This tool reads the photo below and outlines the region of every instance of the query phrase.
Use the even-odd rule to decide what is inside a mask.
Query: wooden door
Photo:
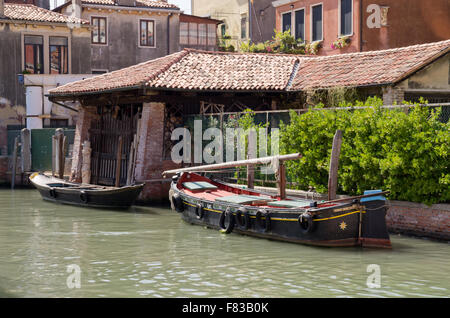
[[[91,163],[91,183],[101,185],[114,186],[116,178],[118,143],[119,145],[119,136],[122,136],[122,153],[120,167],[120,186],[126,185],[128,162],[130,158],[130,149],[136,130],[138,117],[140,116],[140,105],[132,104],[131,105],[109,106],[99,107],[100,119],[91,124],[90,135],[92,152]]]

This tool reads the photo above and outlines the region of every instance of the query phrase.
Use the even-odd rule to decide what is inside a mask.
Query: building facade
[[[238,50],[243,42],[248,42],[250,39],[250,29],[249,0],[229,0],[221,1],[199,0],[191,0],[191,7],[192,15],[214,19],[222,21],[222,23],[218,27],[218,40],[224,45],[231,46],[236,50]]]
[[[164,1],[138,0],[74,0],[54,9],[66,15],[74,15],[89,22],[91,26],[91,36],[90,40],[91,50],[91,69],[89,73],[97,74],[113,71],[149,60],[161,57],[179,50],[179,20],[180,12],[179,8]]]
[[[324,55],[368,51],[395,48],[450,39],[450,2],[446,0],[433,0],[427,1],[413,0],[298,0],[279,0],[271,2],[276,9],[276,27],[278,31],[290,31],[295,38],[311,43],[317,42],[320,48],[317,54]]]
[[[180,44],[180,49],[189,48],[210,51],[218,51],[217,29],[217,25],[221,24],[222,22],[218,20],[190,15],[181,13],[180,16],[180,36],[179,40]]]
[[[22,126],[26,124],[26,96],[22,78],[25,74],[46,76],[55,75],[62,76],[66,74],[81,74],[90,72],[90,33],[88,21],[67,16],[38,7],[31,4],[21,4],[5,3],[0,0],[0,76],[1,80],[0,87],[0,155],[7,155],[7,132],[8,126]],[[52,121],[58,118],[52,118],[52,112],[50,108],[43,127],[52,125]]]

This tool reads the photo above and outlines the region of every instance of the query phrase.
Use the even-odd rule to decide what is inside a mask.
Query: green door
[[[54,128],[46,128],[42,129],[31,129],[31,143],[32,165],[32,171],[51,171],[52,167],[52,137],[55,133],[56,129]]]

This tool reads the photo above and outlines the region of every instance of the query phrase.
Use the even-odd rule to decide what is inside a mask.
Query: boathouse
[[[90,182],[94,184],[114,185],[117,170],[121,186],[131,181],[147,182],[140,199],[144,201],[166,199],[170,180],[162,177],[162,171],[179,167],[170,158],[172,129],[183,126],[184,115],[239,111],[247,108],[258,110],[271,110],[288,107],[295,104],[295,108],[302,108],[310,91],[338,87],[354,87],[369,94],[383,97],[386,104],[400,102],[407,96],[411,98],[421,95],[437,96],[441,100],[450,100],[450,81],[449,77],[450,53],[450,40],[440,42],[388,50],[319,57],[273,54],[261,54],[210,52],[189,49],[123,69],[64,85],[50,91],[49,98],[55,102],[79,102],[80,107],[73,150],[71,177],[72,181],[82,181],[83,159],[83,143],[90,141]]]

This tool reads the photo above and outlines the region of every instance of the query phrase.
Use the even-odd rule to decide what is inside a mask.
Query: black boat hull
[[[144,186],[143,184],[112,189],[97,189],[83,188],[73,189],[69,186],[53,187],[43,183],[39,183],[30,178],[31,182],[37,189],[44,200],[57,203],[86,207],[97,208],[120,209],[125,209],[130,207],[138,197]]]
[[[170,199],[174,203],[174,195],[182,204],[171,204],[178,207],[176,211],[180,213],[184,221],[193,224],[201,225],[227,233],[233,232],[246,235],[275,240],[319,246],[357,246],[390,248],[391,244],[385,221],[386,209],[384,200],[375,200],[362,203],[358,201],[344,203],[328,207],[305,209],[283,209],[260,209],[256,207],[247,207],[218,204],[212,202],[197,200],[178,190],[175,184],[172,184]],[[305,213],[312,215],[310,219],[304,219]],[[248,217],[243,217],[246,211]]]

